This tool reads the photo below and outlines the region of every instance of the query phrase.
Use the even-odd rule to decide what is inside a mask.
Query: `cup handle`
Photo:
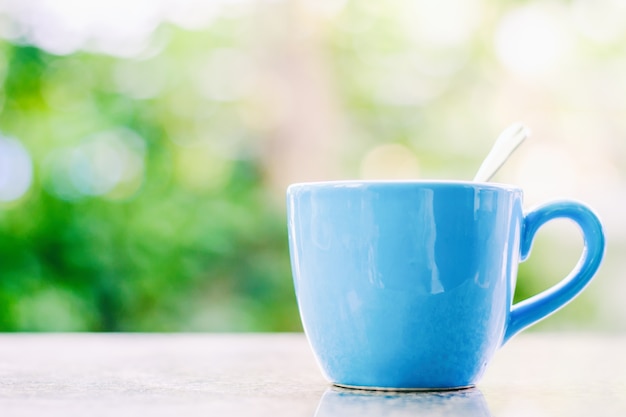
[[[521,261],[526,260],[530,253],[535,234],[542,225],[551,220],[558,218],[565,218],[573,220],[580,227],[584,241],[583,253],[574,270],[556,285],[511,307],[502,344],[506,343],[510,338],[522,330],[534,324],[561,308],[575,298],[589,283],[599,268],[605,251],[605,238],[601,222],[591,209],[577,202],[563,201],[548,204],[535,209],[525,215],[521,232]]]

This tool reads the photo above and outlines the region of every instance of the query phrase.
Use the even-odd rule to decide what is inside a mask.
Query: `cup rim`
[[[418,180],[408,179],[386,179],[374,180],[366,179],[362,180],[358,179],[348,179],[346,180],[335,180],[321,181],[301,182],[293,183],[288,186],[287,190],[299,188],[356,188],[360,186],[374,186],[378,185],[403,186],[438,186],[449,187],[456,186],[479,189],[491,189],[502,190],[512,192],[522,192],[521,187],[510,184],[495,182],[478,182],[466,180],[430,179],[422,179]]]

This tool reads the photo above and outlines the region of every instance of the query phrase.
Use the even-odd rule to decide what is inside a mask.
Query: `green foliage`
[[[294,330],[299,328],[289,267],[284,210],[265,190],[258,160],[246,144],[225,157],[210,146],[203,146],[203,136],[214,137],[226,143],[245,132],[231,131],[237,107],[228,103],[213,103],[201,97],[184,73],[192,58],[202,56],[208,43],[182,31],[163,27],[172,37],[167,49],[146,63],[86,53],[55,57],[31,46],[2,44],[6,65],[2,91],[5,100],[0,119],[3,134],[21,139],[34,159],[35,181],[28,195],[17,204],[7,203],[0,213],[0,330],[52,331]],[[137,137],[144,170],[137,192],[127,192],[122,187],[100,195],[79,194],[69,177],[56,178],[49,159],[57,150],[80,147],[101,132]],[[162,79],[148,80],[158,84],[153,97],[136,98],[137,91],[124,91],[119,78],[124,66],[143,65],[130,82],[160,71]],[[214,29],[213,43],[234,43],[223,30]],[[193,126],[203,112],[209,116],[201,131]],[[193,154],[205,152],[206,157],[194,161]]]

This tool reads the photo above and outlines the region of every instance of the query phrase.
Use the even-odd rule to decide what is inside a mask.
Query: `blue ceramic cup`
[[[345,181],[293,184],[287,191],[289,242],[295,289],[304,330],[325,376],[334,384],[349,387],[422,390],[448,389],[472,386],[480,379],[495,351],[519,331],[544,318],[569,302],[584,289],[599,268],[606,243],[600,221],[590,209],[577,202],[553,202],[524,214],[521,190],[511,186],[482,183],[439,181]],[[580,226],[584,240],[584,252],[575,270],[555,286],[523,302],[512,304],[518,266],[529,254],[535,233],[545,222],[557,218],[571,219]]]

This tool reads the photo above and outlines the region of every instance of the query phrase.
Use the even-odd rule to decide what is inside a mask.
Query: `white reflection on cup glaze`
[[[401,392],[354,390],[335,387],[331,387],[325,391],[316,410],[315,417],[341,417],[346,416],[375,417],[392,416],[396,417],[413,416],[432,417],[439,416],[454,417],[458,416],[471,417],[492,417],[486,401],[480,390],[474,388],[452,391],[428,392]]]

